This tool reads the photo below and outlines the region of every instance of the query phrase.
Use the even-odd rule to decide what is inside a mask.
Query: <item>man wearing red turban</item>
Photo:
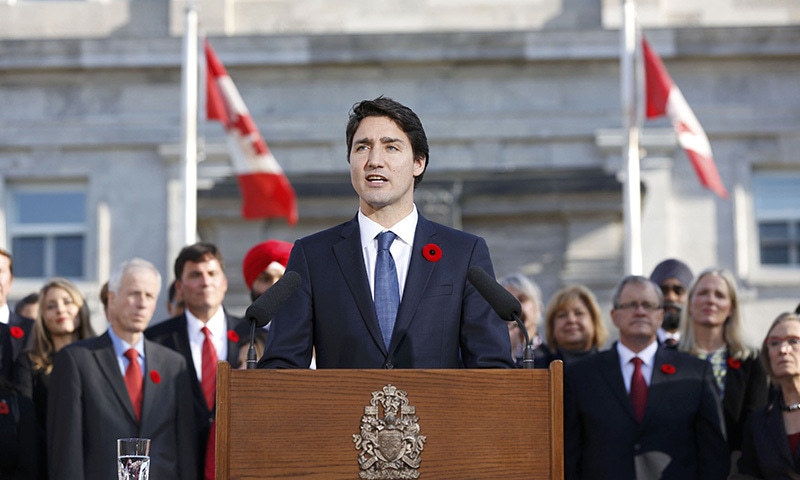
[[[242,268],[244,280],[251,293],[251,300],[254,301],[284,275],[289,256],[293,245],[288,242],[272,239],[256,245],[249,250],[243,259]]]

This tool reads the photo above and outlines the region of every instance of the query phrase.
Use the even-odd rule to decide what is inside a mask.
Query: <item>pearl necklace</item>
[[[792,405],[787,405],[782,402],[781,401],[780,407],[783,411],[792,412],[790,411],[800,410],[800,403],[790,404]]]

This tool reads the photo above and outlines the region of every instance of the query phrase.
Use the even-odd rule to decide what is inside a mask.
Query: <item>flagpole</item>
[[[182,238],[182,245],[189,245],[196,242],[197,222],[197,135],[198,101],[198,16],[194,1],[189,1],[186,8],[183,44],[182,93],[182,141],[183,145],[182,160],[183,167],[182,172],[184,215]]]
[[[621,91],[624,138],[622,156],[626,170],[623,185],[623,201],[625,273],[629,275],[642,275],[641,209],[639,149],[641,117],[639,113],[641,103],[637,97],[637,86],[636,59],[638,48],[638,32],[634,0],[624,0],[623,9],[623,24],[621,30]]]

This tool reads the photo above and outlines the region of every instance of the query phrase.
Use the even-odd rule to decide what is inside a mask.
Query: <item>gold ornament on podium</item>
[[[427,437],[419,434],[420,430],[414,406],[410,406],[406,392],[399,389],[388,383],[382,390],[372,392],[372,398],[369,405],[364,407],[364,414],[361,421],[360,434],[352,436],[356,450],[359,450],[358,461],[361,470],[359,474],[360,478],[367,480],[387,480],[416,479],[419,477],[420,455]],[[383,411],[383,417],[379,417],[381,406]]]

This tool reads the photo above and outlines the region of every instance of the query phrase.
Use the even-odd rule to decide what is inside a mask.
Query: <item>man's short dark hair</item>
[[[425,165],[422,173],[415,177],[414,188],[419,185],[427,168],[429,160],[429,147],[425,131],[419,118],[411,109],[390,98],[381,96],[373,100],[364,100],[354,105],[350,113],[346,131],[347,157],[348,163],[355,133],[363,119],[369,117],[386,117],[395,122],[400,129],[407,135],[411,144],[413,154],[415,159],[420,158],[424,159]]]
[[[224,271],[224,259],[221,251],[213,244],[205,242],[199,242],[192,245],[187,246],[182,249],[176,259],[174,266],[174,273],[177,280],[181,280],[183,270],[187,262],[199,263],[203,261],[209,256],[215,258],[219,263],[222,270]]]
[[[176,281],[174,281],[170,283],[168,290],[168,303],[172,304],[174,301],[176,293]]]
[[[34,292],[27,295],[18,301],[15,305],[14,311],[17,315],[21,315],[22,310],[25,306],[30,305],[34,305],[38,303],[39,299],[39,292]]]

